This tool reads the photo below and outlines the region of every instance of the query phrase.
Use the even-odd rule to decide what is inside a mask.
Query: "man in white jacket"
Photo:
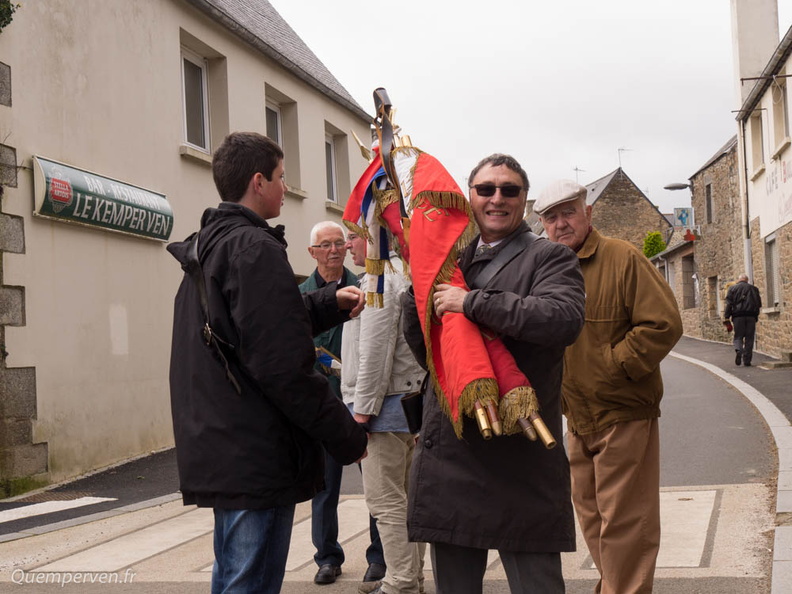
[[[376,518],[387,569],[383,582],[370,591],[363,583],[360,591],[391,594],[418,594],[422,589],[424,544],[409,543],[406,524],[407,508],[407,484],[415,441],[409,430],[400,400],[403,395],[419,390],[425,372],[418,364],[404,338],[401,317],[401,296],[410,286],[404,274],[401,260],[391,251],[390,260],[394,270],[385,272],[383,307],[366,307],[360,316],[345,324],[341,349],[342,371],[341,389],[343,398],[357,421],[367,427],[369,434],[368,457],[362,461],[363,481],[365,497],[371,515]],[[366,239],[350,232],[347,245],[357,266],[364,266],[367,248]]]

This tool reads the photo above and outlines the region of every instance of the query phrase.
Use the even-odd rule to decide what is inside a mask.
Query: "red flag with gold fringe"
[[[375,150],[374,157],[352,193],[343,218],[348,227],[366,237],[369,243],[366,267],[369,274],[383,274],[382,261],[388,258],[387,234],[393,238],[410,274],[427,352],[427,365],[438,401],[451,422],[458,437],[462,437],[463,415],[478,417],[482,431],[481,415],[484,407],[489,408],[506,435],[525,431],[528,417],[537,426],[541,421],[535,392],[500,339],[486,334],[462,313],[448,313],[439,318],[433,312],[433,297],[436,285],[444,283],[467,289],[463,275],[457,264],[459,251],[468,245],[477,232],[468,201],[450,174],[436,158],[412,146],[408,138],[398,139],[393,133],[390,104],[383,89],[377,89],[374,94],[379,116],[373,120],[381,142],[388,138],[385,151]],[[555,443],[544,426],[544,434],[536,426],[546,446],[551,448]],[[367,304],[377,306],[383,297],[367,295]]]

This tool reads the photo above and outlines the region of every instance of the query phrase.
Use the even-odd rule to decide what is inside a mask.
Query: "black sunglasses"
[[[477,184],[469,187],[475,189],[479,196],[488,197],[494,196],[497,189],[500,189],[501,195],[505,198],[515,198],[519,196],[523,188],[518,185],[503,185],[499,186],[492,184]]]

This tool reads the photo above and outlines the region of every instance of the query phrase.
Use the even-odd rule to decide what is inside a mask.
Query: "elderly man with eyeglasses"
[[[317,552],[313,555],[319,569],[313,581],[319,585],[334,583],[340,574],[346,556],[338,539],[338,516],[337,511],[343,467],[330,456],[325,456],[325,490],[317,494],[312,501],[312,540]],[[337,283],[338,288],[358,285],[358,277],[344,266],[347,246],[343,227],[334,221],[321,221],[311,229],[309,253],[317,262],[316,270],[300,285],[300,292],[305,293],[319,289],[330,283]],[[375,521],[371,517],[370,522],[371,543],[366,552],[368,568],[362,581],[374,584],[385,575],[385,564],[382,548]],[[317,349],[323,349],[335,358],[340,357],[342,340],[342,324],[314,337],[314,343]],[[341,400],[340,376],[327,365],[318,360],[316,368],[326,376],[334,394]]]

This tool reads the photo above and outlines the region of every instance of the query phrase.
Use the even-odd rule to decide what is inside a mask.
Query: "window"
[[[332,136],[326,134],[325,139],[325,154],[326,176],[326,199],[333,202],[338,202],[337,185],[336,154],[334,141]]]
[[[780,299],[780,278],[778,249],[775,234],[769,236],[765,241],[765,245],[766,295],[765,303],[770,307],[774,307],[778,306]]]
[[[676,285],[677,275],[676,264],[670,261],[667,270],[667,279],[668,283],[675,295],[678,295],[677,284]]]
[[[786,78],[776,78],[773,82],[771,87],[772,109],[773,125],[775,149],[774,154],[774,158],[778,156],[789,143],[788,99],[787,94]]]
[[[209,138],[209,120],[207,74],[207,65],[205,60],[189,50],[182,48],[182,69],[184,112],[184,129],[185,139],[187,143],[206,152],[210,151]]]
[[[348,136],[338,127],[325,120],[324,129],[324,144],[326,175],[326,198],[328,202],[343,206],[351,191],[350,166]]]
[[[758,114],[751,117],[749,121],[750,125],[751,149],[753,175],[756,176],[764,170],[763,140],[762,121],[761,111]]]
[[[689,256],[684,256],[682,259],[682,309],[688,309],[696,307],[695,300],[695,271],[693,255]]]
[[[711,224],[713,221],[713,216],[712,193],[712,187],[710,183],[705,186],[705,203],[706,223]]]
[[[280,146],[282,147],[282,124],[281,111],[279,106],[271,102],[267,102],[265,107],[266,117],[266,135]]]
[[[707,278],[707,302],[708,316],[711,318],[720,318],[720,303],[718,289],[718,276],[712,276]]]
[[[183,109],[182,132],[182,141],[179,151],[182,156],[207,165],[211,165],[211,151],[213,146],[218,146],[229,132],[229,111],[227,62],[225,56],[185,30],[180,28],[180,66]]]
[[[291,192],[301,192],[301,163],[300,136],[298,126],[298,105],[296,101],[269,84],[265,82],[264,105],[264,118],[265,134],[279,145],[285,153],[284,162],[286,173],[286,181]]]

